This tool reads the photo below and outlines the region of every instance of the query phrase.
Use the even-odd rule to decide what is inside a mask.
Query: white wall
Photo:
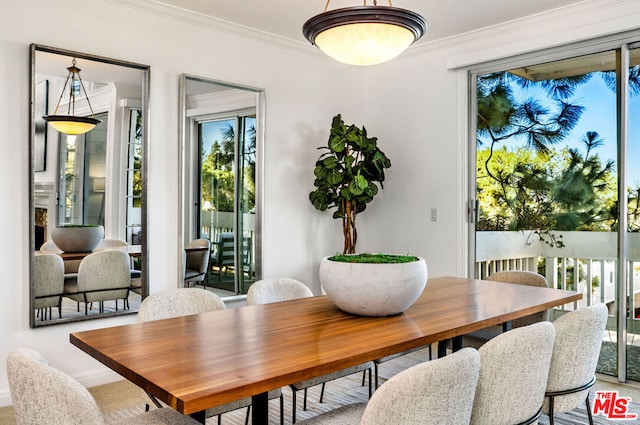
[[[72,1],[2,0],[0,47],[0,92],[5,100],[0,105],[0,178],[0,197],[5,203],[0,212],[0,268],[4,272],[0,284],[0,365],[4,365],[8,350],[23,345],[43,352],[52,363],[89,386],[115,379],[112,373],[68,343],[69,332],[133,322],[133,316],[29,329],[28,292],[28,143],[29,43],[37,43],[151,65],[150,139],[148,184],[150,289],[154,292],[175,286],[178,267],[178,74],[187,73],[266,89],[266,156],[264,244],[264,276],[291,276],[307,282],[318,293],[317,270],[320,257],[341,249],[340,223],[313,209],[307,198],[313,182],[312,168],[318,153],[315,148],[326,142],[331,117],[340,111],[346,121],[365,125],[392,161],[383,193],[359,219],[359,250],[409,252],[426,257],[431,276],[464,273],[465,237],[464,207],[466,179],[466,90],[464,74],[449,67],[591,36],[637,25],[640,1],[601,0],[578,4],[578,17],[561,10],[543,26],[530,25],[525,21],[413,49],[404,58],[375,68],[352,68],[331,62],[320,55],[302,53],[298,47],[252,40],[98,0]],[[4,367],[0,367],[0,406],[10,403]],[[429,209],[439,209],[439,222],[429,222]]]

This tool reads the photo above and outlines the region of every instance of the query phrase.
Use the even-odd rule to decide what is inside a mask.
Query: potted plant
[[[360,128],[352,124],[346,126],[339,113],[333,118],[327,146],[319,147],[324,151],[316,162],[314,172],[316,189],[310,193],[309,199],[318,210],[334,209],[333,218],[342,220],[344,242],[343,255],[323,258],[320,265],[320,281],[325,292],[340,309],[349,313],[368,316],[386,316],[403,312],[415,302],[425,288],[427,277],[427,270],[425,260],[414,256],[401,256],[389,254],[355,254],[357,238],[356,215],[363,212],[378,192],[378,183],[382,190],[386,170],[392,163],[378,147],[376,137],[368,137],[365,127]]]
[[[315,179],[314,184],[316,189],[310,193],[309,198],[316,209],[323,211],[334,208],[333,218],[342,220],[344,243],[343,254],[354,254],[357,240],[356,216],[365,210],[368,203],[372,201],[379,190],[378,183],[382,190],[385,177],[385,170],[391,166],[391,162],[383,152],[377,147],[377,137],[368,137],[366,127],[359,128],[353,124],[346,126],[339,113],[333,118],[327,147],[323,146],[318,148],[324,151],[316,162],[314,171]]]
[[[101,225],[87,225],[67,224],[52,229],[51,234],[51,238],[58,248],[65,252],[89,252],[96,248],[96,247],[104,237],[104,227]]]

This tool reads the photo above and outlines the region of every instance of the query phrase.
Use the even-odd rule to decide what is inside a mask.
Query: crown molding
[[[214,17],[171,5],[166,4],[158,0],[102,0],[110,3],[139,10],[145,12],[168,18],[173,19],[193,25],[230,34],[252,41],[256,41],[278,47],[296,51],[300,53],[321,56],[317,49],[305,42],[291,39],[267,32]]]
[[[449,47],[453,50],[452,55],[447,60],[447,69],[458,69],[486,62],[555,47],[635,30],[640,28],[640,3],[636,0],[585,0],[585,1],[536,14],[437,41],[418,50]]]

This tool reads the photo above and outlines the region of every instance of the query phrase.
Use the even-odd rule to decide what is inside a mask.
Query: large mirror
[[[31,190],[30,227],[31,252],[30,321],[32,327],[134,313],[147,292],[145,177],[148,111],[149,66],[41,45],[33,44],[31,50],[30,186]],[[92,121],[90,131],[70,129],[68,121]],[[62,120],[61,126],[51,121]]]
[[[182,142],[181,174],[182,206],[181,216],[183,244],[187,247],[200,243],[209,246],[208,256],[201,274],[184,282],[184,286],[199,286],[212,291],[227,300],[244,297],[250,285],[261,277],[261,258],[262,164],[264,140],[264,90],[183,74],[180,79],[181,112],[180,127]],[[187,250],[186,267],[194,263],[187,256],[199,254]]]

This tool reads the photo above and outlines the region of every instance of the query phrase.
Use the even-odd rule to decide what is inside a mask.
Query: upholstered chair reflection
[[[77,285],[65,284],[65,297],[85,304],[85,315],[88,314],[88,303],[99,302],[99,313],[104,313],[104,301],[115,300],[115,310],[118,311],[118,299],[127,300],[130,288],[130,262],[129,255],[123,251],[98,251],[90,254],[82,259],[78,270]],[[126,300],[124,305],[126,309]]]
[[[186,257],[184,279],[184,286],[189,288],[192,284],[195,285],[200,284],[204,285],[210,258],[211,244],[208,239],[197,239],[188,243],[188,248],[201,248],[200,250],[188,251],[186,253]]]
[[[135,262],[133,258],[134,257],[130,257],[130,267],[131,281],[130,290],[141,295],[142,287],[141,271],[135,268]],[[106,238],[101,240],[97,247],[93,250],[95,251],[106,250],[104,249],[112,248],[125,247],[130,246],[128,242],[124,240],[115,238]],[[128,299],[126,299],[126,305],[128,309]]]
[[[64,287],[64,263],[61,257],[55,254],[46,255],[43,254],[34,256],[34,308],[37,315],[41,320],[52,319],[52,308],[57,306],[59,318],[62,318],[62,308],[61,304]]]

